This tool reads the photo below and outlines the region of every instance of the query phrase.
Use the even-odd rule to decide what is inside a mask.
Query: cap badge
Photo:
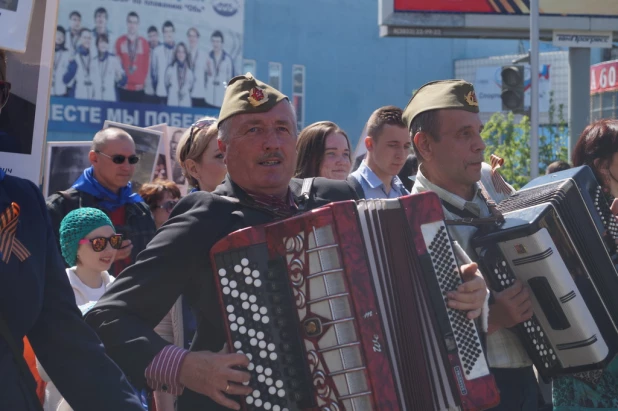
[[[471,106],[477,106],[478,108],[478,101],[476,95],[474,91],[470,91],[465,97],[466,103]]]
[[[261,89],[255,87],[251,89],[250,95],[248,99],[249,103],[254,107],[257,107],[267,102],[268,98]]]

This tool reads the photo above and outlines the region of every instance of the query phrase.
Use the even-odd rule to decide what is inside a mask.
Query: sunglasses
[[[185,155],[188,155],[195,138],[200,130],[207,128],[216,123],[216,119],[203,119],[197,121],[191,126],[189,138],[185,147]]]
[[[0,109],[1,109],[5,106],[8,101],[10,94],[11,87],[11,83],[6,81],[0,81]]]
[[[119,165],[124,163],[127,158],[130,165],[133,165],[139,162],[140,158],[136,155],[132,155],[127,157],[123,155],[115,155],[111,156],[104,153],[100,151],[96,150],[95,152],[104,156],[111,159],[114,163]]]
[[[156,208],[160,208],[164,209],[168,213],[172,211],[175,206],[179,201],[180,200],[171,200],[166,202],[161,205],[154,207]]]
[[[83,239],[79,241],[79,244],[86,244],[91,243],[92,249],[96,252],[101,252],[106,249],[108,242],[114,250],[120,249],[122,246],[122,234],[115,234],[109,237],[98,237],[90,239]]]

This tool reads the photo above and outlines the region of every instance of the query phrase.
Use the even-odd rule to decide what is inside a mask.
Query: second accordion
[[[459,267],[445,223],[440,200],[433,192],[389,200],[367,200],[334,203],[279,222],[238,230],[220,241],[210,250],[230,347],[233,352],[245,353],[250,359],[251,386],[255,390],[242,401],[244,410],[288,411],[305,409],[326,411],[413,410],[483,410],[499,404],[498,391],[487,364],[480,337],[474,321],[467,320],[466,313],[448,308],[446,294],[462,283]]]

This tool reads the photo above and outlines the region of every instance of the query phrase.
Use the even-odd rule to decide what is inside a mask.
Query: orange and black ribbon
[[[493,154],[490,156],[491,170],[491,178],[496,191],[504,194],[509,195],[513,193],[512,189],[506,182],[500,173],[499,170],[504,163],[503,159]]]
[[[11,255],[15,254],[20,261],[22,262],[30,256],[29,252],[26,248],[16,237],[17,226],[20,213],[20,209],[19,205],[15,203],[12,203],[5,211],[0,214],[0,257],[2,258],[2,262],[8,263]]]

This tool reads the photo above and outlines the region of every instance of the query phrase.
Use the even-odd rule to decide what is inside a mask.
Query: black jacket
[[[125,224],[122,226],[116,225],[115,228],[118,233],[123,234],[123,238],[131,240],[133,247],[131,253],[131,262],[136,261],[138,254],[145,249],[148,244],[155,234],[156,228],[151,212],[147,205],[143,203],[133,203],[125,205]],[[109,216],[109,212],[99,207],[97,199],[90,194],[71,188],[65,191],[53,194],[47,198],[47,207],[50,215],[55,236],[59,240],[59,231],[62,220],[69,212],[78,208],[87,207],[99,208]],[[114,272],[113,265],[109,272],[114,276],[121,274]],[[59,251],[60,246],[58,242]]]
[[[155,356],[169,343],[155,333],[153,329],[167,313],[181,293],[187,300],[196,315],[197,333],[191,348],[195,351],[207,350],[216,352],[222,349],[225,337],[221,312],[215,290],[209,252],[214,243],[236,229],[272,222],[274,218],[270,213],[247,207],[241,203],[249,200],[247,194],[235,184],[228,180],[218,187],[214,193],[198,192],[188,195],[176,205],[169,220],[162,226],[146,249],[140,254],[136,263],[125,270],[93,309],[87,314],[86,320],[98,333],[104,343],[108,353],[123,369],[135,386],[145,387],[144,371]],[[303,180],[293,179],[289,184],[297,203],[304,204],[306,211],[335,201],[357,199],[353,189],[345,182],[316,178],[307,202],[299,197]],[[179,399],[178,411],[206,411],[224,409],[206,397],[186,389]],[[239,204],[220,197],[225,196],[240,199]]]
[[[27,336],[39,360],[61,393],[75,410],[142,410],[130,386],[120,370],[106,355],[103,347],[93,330],[84,323],[57,247],[43,197],[38,188],[32,182],[7,175],[0,183],[0,214],[14,201],[21,207],[16,237],[31,254],[22,263],[15,255],[11,255],[7,264],[0,259],[0,275],[2,282],[0,289],[0,309],[16,344],[23,351],[22,338]],[[19,385],[20,375],[12,353],[4,339],[0,336],[0,410],[31,410],[25,402],[25,393]],[[31,389],[35,389],[34,378],[27,382]]]

